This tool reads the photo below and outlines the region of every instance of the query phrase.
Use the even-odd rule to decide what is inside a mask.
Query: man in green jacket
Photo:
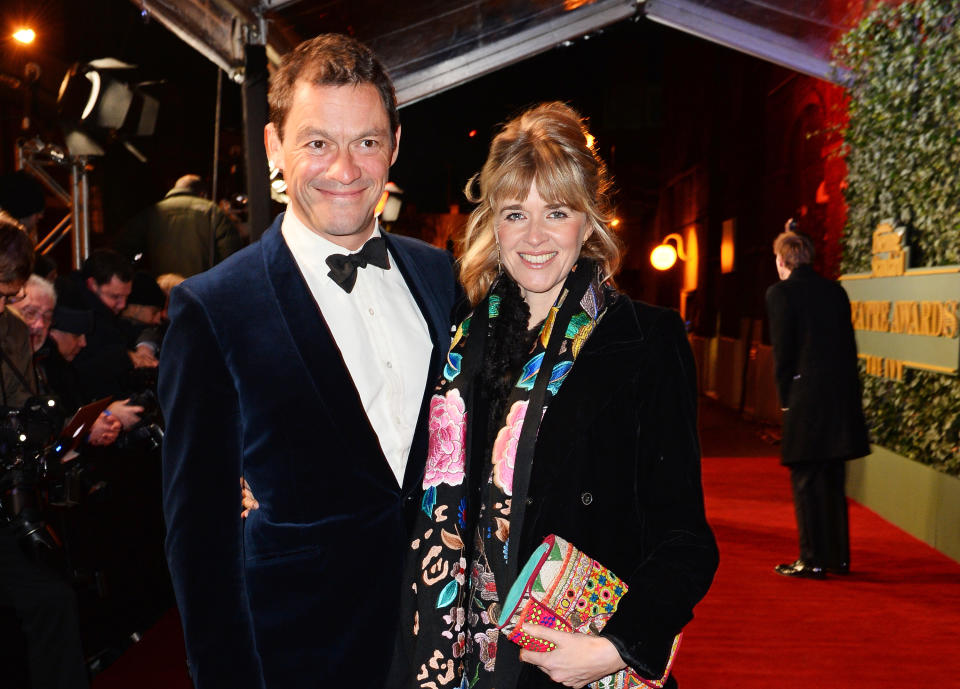
[[[205,198],[201,178],[193,173],[179,178],[174,186],[162,200],[141,212],[128,223],[125,233],[118,243],[118,249],[132,259],[142,253],[141,265],[155,275],[174,273],[188,277],[206,270],[241,248],[244,242],[237,229],[228,217],[216,204]]]

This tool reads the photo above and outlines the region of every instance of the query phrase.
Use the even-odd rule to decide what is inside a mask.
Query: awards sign
[[[960,266],[942,266],[922,268],[909,268],[909,248],[904,246],[904,228],[894,228],[891,223],[880,223],[873,235],[871,273],[841,275],[840,280],[849,297],[859,356],[865,359],[867,374],[902,380],[905,367],[956,375],[960,362]]]

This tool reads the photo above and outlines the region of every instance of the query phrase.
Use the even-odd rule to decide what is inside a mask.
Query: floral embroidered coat
[[[620,294],[586,343],[561,390],[547,410],[539,430],[533,465],[515,466],[511,538],[520,537],[518,561],[510,563],[512,582],[519,567],[548,534],[556,533],[601,562],[627,582],[630,589],[604,631],[630,665],[645,677],[661,677],[674,637],[692,617],[694,606],[707,592],[718,564],[717,545],[705,518],[700,473],[700,451],[696,425],[697,403],[696,368],[682,322],[675,311],[634,302]],[[499,677],[504,663],[511,668],[498,689],[556,687],[541,670],[518,661],[518,647],[501,638],[495,651]]]

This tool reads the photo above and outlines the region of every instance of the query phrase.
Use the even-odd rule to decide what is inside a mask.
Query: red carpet
[[[742,689],[808,689],[815,688],[872,689],[879,687],[960,687],[960,565],[895,527],[855,502],[850,505],[852,573],[846,577],[834,576],[825,581],[795,580],[775,574],[773,565],[797,558],[796,531],[787,469],[779,466],[776,447],[760,444],[753,433],[723,411],[704,406],[704,450],[703,475],[709,519],[719,542],[722,560],[713,586],[688,628],[674,671],[682,689],[732,686]],[[769,456],[723,457],[714,452],[718,447],[754,455],[765,450]]]
[[[709,517],[721,547],[721,564],[713,588],[696,611],[696,619],[688,626],[674,671],[682,689],[803,689],[960,688],[960,566],[853,502],[850,512],[853,573],[823,581],[793,580],[774,574],[773,565],[796,559],[796,537],[788,474],[775,457],[778,448],[760,442],[755,431],[728,412],[705,401],[701,425],[704,448],[703,476]],[[177,616],[172,611],[121,658],[94,679],[93,689],[189,689]]]

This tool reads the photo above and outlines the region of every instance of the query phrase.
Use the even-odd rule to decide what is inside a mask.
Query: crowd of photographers
[[[116,620],[152,584],[155,596],[168,605],[170,593],[162,551],[162,527],[159,506],[159,459],[164,427],[155,395],[156,371],[164,331],[168,293],[183,277],[173,273],[156,277],[124,255],[106,248],[93,251],[78,270],[61,276],[48,258],[35,254],[35,215],[0,212],[0,640],[0,686],[35,688],[88,687],[92,655],[99,651],[109,633],[94,641],[85,607],[107,606],[106,618]],[[189,202],[191,212],[211,214],[201,200],[176,188],[170,192],[180,206]],[[124,633],[140,631],[132,613]],[[31,201],[21,188],[17,202]]]

